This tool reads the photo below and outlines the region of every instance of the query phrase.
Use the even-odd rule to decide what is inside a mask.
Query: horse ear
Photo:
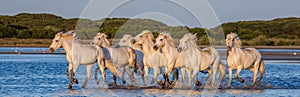
[[[57,33],[58,36],[62,36],[63,34],[63,32],[61,32]]]
[[[193,40],[194,39],[197,38],[197,33],[196,33],[192,35]]]

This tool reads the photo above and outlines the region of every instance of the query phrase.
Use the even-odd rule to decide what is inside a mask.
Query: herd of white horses
[[[220,53],[213,47],[211,47],[200,49],[197,44],[197,35],[189,33],[184,35],[180,40],[179,46],[175,46],[174,40],[168,32],[161,32],[155,40],[153,33],[147,30],[145,30],[134,37],[130,35],[126,34],[121,38],[119,43],[115,46],[112,46],[105,33],[98,33],[90,44],[84,44],[79,42],[74,31],[60,32],[56,34],[49,48],[49,52],[52,52],[63,46],[66,53],[66,58],[69,63],[66,73],[70,81],[68,87],[71,90],[73,82],[74,83],[78,84],[78,80],[74,76],[79,65],[86,65],[87,72],[87,76],[81,87],[85,88],[92,74],[92,67],[96,62],[98,66],[95,71],[95,79],[97,84],[100,83],[97,77],[98,71],[100,70],[102,77],[102,83],[104,87],[107,87],[106,82],[106,74],[105,69],[108,69],[113,75],[114,85],[117,85],[116,77],[121,77],[123,85],[127,82],[124,77],[126,71],[130,79],[131,85],[137,84],[134,77],[134,73],[138,73],[142,77],[145,87],[147,84],[149,69],[152,68],[154,72],[151,84],[156,83],[160,85],[164,88],[174,85],[176,81],[180,82],[178,74],[179,70],[181,70],[181,81],[184,87],[185,76],[187,73],[188,81],[187,85],[191,87],[191,78],[195,85],[199,86],[201,85],[198,79],[198,72],[207,73],[206,83],[211,87],[218,87],[217,80],[220,84],[224,79],[226,74],[226,66],[220,60]],[[253,80],[252,84],[254,85],[262,79],[264,72],[264,63],[261,58],[261,54],[254,48],[242,48],[241,41],[236,33],[231,33],[226,36],[227,58],[227,66],[229,75],[228,86],[230,86],[232,79],[232,70],[236,68],[236,74],[233,76],[240,82],[244,82],[244,79],[237,77],[242,69],[247,69],[253,72]],[[157,77],[162,74],[164,81],[157,81]],[[260,80],[256,82],[258,69],[260,73]],[[220,78],[216,78],[217,72],[220,72]],[[169,77],[172,73],[172,79],[170,82]]]

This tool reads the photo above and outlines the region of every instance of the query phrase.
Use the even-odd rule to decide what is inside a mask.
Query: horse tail
[[[225,66],[223,62],[220,62],[219,66],[218,70],[219,68],[220,74],[220,78],[221,78],[220,82],[222,82],[225,78],[226,75]]]
[[[97,77],[98,72],[100,68],[98,66],[95,70],[95,73],[94,78],[96,82],[96,83],[98,86],[100,82],[99,81]]]
[[[259,81],[261,81],[263,77],[265,67],[264,69],[264,63],[263,59],[260,63],[259,67],[260,73],[260,77]]]
[[[212,75],[213,73],[212,81],[212,85],[214,88],[215,84],[216,77],[218,66],[219,68],[220,60],[220,56],[218,52],[215,48],[210,47],[210,50],[215,59],[212,65]]]

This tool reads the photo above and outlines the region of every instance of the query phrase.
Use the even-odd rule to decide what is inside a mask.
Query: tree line
[[[235,32],[239,35],[242,40],[244,45],[300,45],[300,18],[280,18],[272,20],[264,21],[242,21],[236,22],[224,23],[219,26],[215,28],[208,29],[202,28],[190,28],[186,26],[169,26],[161,22],[153,20],[147,19],[140,19],[118,18],[106,18],[99,20],[94,20],[74,18],[68,19],[62,18],[62,17],[50,14],[37,14],[21,13],[14,16],[10,16],[0,15],[0,38],[7,38],[30,39],[52,39],[57,32],[64,30],[72,30],[76,29],[77,35],[78,33],[81,39],[92,39],[95,34],[99,32],[102,32],[107,34],[109,38],[121,38],[123,34],[130,34],[135,35],[139,33],[143,30],[149,30],[153,32],[156,37],[159,32],[166,31],[171,32],[172,36],[176,39],[180,38],[186,33],[197,33],[199,40],[199,44],[203,45],[207,45],[211,43],[218,44],[224,43],[224,40],[217,40],[217,38],[221,39],[225,37],[219,33],[223,31],[225,35],[231,32]]]

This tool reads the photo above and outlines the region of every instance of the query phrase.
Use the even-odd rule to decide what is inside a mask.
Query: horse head
[[[236,33],[231,32],[230,34],[227,34],[226,39],[226,46],[229,50],[230,49],[235,46],[238,46],[236,47],[241,48],[242,44],[240,39]]]
[[[120,40],[118,44],[120,46],[131,46],[131,42],[133,38],[132,36],[128,34],[124,34],[122,38]]]
[[[72,30],[71,30],[67,32],[62,31],[57,33],[53,39],[51,44],[49,48],[49,52],[53,53],[51,52],[53,52],[62,46],[62,38],[64,38],[68,40],[72,40],[73,39],[73,35],[75,35],[74,31]]]
[[[92,44],[95,44],[101,46],[105,45],[109,46],[110,45],[110,41],[107,39],[107,35],[104,33],[98,33],[94,38],[92,42]]]
[[[148,30],[143,30],[145,31],[141,31],[143,32],[135,36],[133,40],[132,41],[134,45],[135,43],[138,44],[142,44],[147,40],[148,40],[153,43],[155,40],[154,41],[154,37],[152,33],[153,32],[151,32]]]
[[[160,33],[158,37],[156,39],[155,44],[153,48],[155,49],[153,50],[156,50],[160,48],[162,48],[167,44],[172,47],[175,47],[174,41],[170,34],[164,31],[165,32]]]
[[[186,51],[188,49],[189,45],[193,45],[192,44],[196,45],[196,43],[197,37],[195,33],[194,35],[190,33],[187,34],[185,34],[180,40],[179,47],[178,45],[178,50],[179,52]]]

